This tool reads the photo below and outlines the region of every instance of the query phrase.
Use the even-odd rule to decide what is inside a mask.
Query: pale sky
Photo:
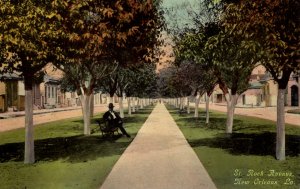
[[[198,1],[196,0],[163,0],[163,6],[166,7],[171,7],[175,5],[181,5],[183,3],[189,3],[193,4],[193,3]]]
[[[170,16],[172,21],[176,20],[181,23],[181,27],[185,27],[183,26],[187,25],[191,26],[191,19],[188,14],[187,9],[187,8],[194,7],[198,7],[196,6],[192,6],[196,3],[194,2],[199,2],[199,0],[163,0],[163,5],[162,3],[163,8],[165,8],[170,11],[174,11],[175,12],[170,15],[165,13],[165,17],[168,24],[170,17],[169,19]],[[162,47],[162,49],[166,54],[162,56],[160,56],[160,65],[158,65],[157,69],[159,70],[164,67],[168,66],[169,62],[173,62],[174,60],[174,56],[172,56],[173,52],[171,43],[169,44],[167,35],[166,33],[163,33],[163,37],[166,38],[166,46]],[[170,28],[173,25],[169,25]]]
[[[186,25],[192,25],[191,20],[191,18],[188,13],[188,10],[191,9],[195,10],[198,6],[199,8],[199,0],[163,0],[162,6],[167,10],[172,12],[171,14],[167,14],[166,11],[165,12],[165,17],[168,24],[172,19],[174,23],[175,18],[181,25],[181,27],[184,27]]]

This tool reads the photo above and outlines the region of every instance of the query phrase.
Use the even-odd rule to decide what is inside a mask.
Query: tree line
[[[108,92],[117,93],[120,97],[125,91],[127,95],[137,95],[136,90],[137,85],[148,85],[139,81],[148,74],[138,78],[131,76],[146,70],[152,73],[155,60],[155,53],[159,44],[158,36],[163,25],[163,19],[160,7],[161,2],[153,0],[113,0],[109,1],[103,0],[41,0],[6,0],[0,2],[0,74],[7,73],[16,73],[23,77],[25,86],[25,146],[24,163],[34,163],[35,159],[34,151],[33,118],[32,85],[34,81],[46,65],[50,63],[64,72],[64,76],[81,97],[84,123],[84,135],[90,135],[91,100],[95,89],[106,87],[105,83],[116,85]],[[143,95],[148,94],[144,91]]]
[[[198,101],[197,96],[206,95],[206,109],[208,118],[208,98],[217,84],[223,92],[227,105],[227,112],[226,133],[232,133],[234,111],[239,95],[248,89],[251,72],[257,65],[263,65],[278,85],[277,106],[277,126],[276,149],[276,159],[281,160],[285,160],[285,141],[284,100],[285,92],[290,77],[293,72],[297,72],[300,68],[299,46],[300,26],[300,20],[298,12],[300,5],[299,1],[293,0],[277,0],[273,1],[267,0],[256,0],[252,1],[242,0],[222,0],[216,1],[206,0],[202,0],[191,6],[185,3],[185,7],[188,12],[191,19],[189,26],[183,26],[174,19],[170,19],[171,27],[168,28],[169,34],[173,39],[175,61],[171,67],[167,68],[162,72],[161,80],[165,80],[168,84],[162,88],[163,94],[168,97],[175,97],[196,96],[196,104],[195,117],[198,106]],[[173,10],[166,10],[171,15],[177,14]]]

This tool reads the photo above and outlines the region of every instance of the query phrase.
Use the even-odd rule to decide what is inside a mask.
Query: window
[[[57,96],[57,87],[52,87],[54,88],[53,91],[54,89],[53,96],[55,99]]]
[[[45,86],[45,95],[44,93],[45,99],[45,104],[47,101],[47,97],[46,99],[47,95],[47,90],[48,92],[47,86]]]
[[[51,98],[50,94],[51,96],[51,87],[49,85],[48,90],[48,96],[47,94],[48,98]]]
[[[54,98],[54,87],[50,87],[52,88],[52,92],[51,97]]]

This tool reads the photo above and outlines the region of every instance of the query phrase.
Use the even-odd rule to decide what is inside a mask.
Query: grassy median
[[[82,136],[83,130],[82,118],[67,119],[39,125],[35,127],[35,149],[36,163],[32,165],[26,165],[23,163],[24,145],[24,129],[19,129],[0,133],[0,189],[7,189],[21,188],[32,189],[88,189],[99,188],[111,170],[113,166],[131,142],[151,112],[154,107],[148,107],[124,119],[125,124],[125,128],[132,138],[120,137],[116,137],[112,139],[102,138],[98,130],[90,136]],[[91,127],[96,130],[97,125],[95,120],[100,118],[103,115],[97,115],[93,118]]]
[[[268,189],[278,188],[298,189],[300,185],[300,160],[299,156],[300,152],[300,128],[292,125],[286,125],[286,150],[287,160],[283,161],[276,161],[275,156],[276,126],[275,122],[257,118],[235,115],[232,135],[225,135],[226,114],[212,111],[210,114],[210,124],[205,124],[205,114],[203,109],[199,111],[200,118],[194,118],[192,113],[190,114],[179,115],[177,110],[169,106],[168,108],[175,121],[196,153],[216,185],[218,189],[245,189],[251,189],[255,188]]]

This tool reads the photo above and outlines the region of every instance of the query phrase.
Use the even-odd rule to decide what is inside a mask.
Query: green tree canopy
[[[225,30],[235,36],[241,37],[259,42],[263,49],[260,61],[267,69],[274,79],[278,84],[277,107],[277,126],[276,149],[276,158],[280,160],[285,160],[285,138],[284,115],[284,98],[285,92],[291,73],[300,69],[300,65],[299,61],[300,57],[300,21],[299,16],[300,2],[296,0],[261,0],[250,1],[242,0],[229,3],[226,8],[222,19]]]

